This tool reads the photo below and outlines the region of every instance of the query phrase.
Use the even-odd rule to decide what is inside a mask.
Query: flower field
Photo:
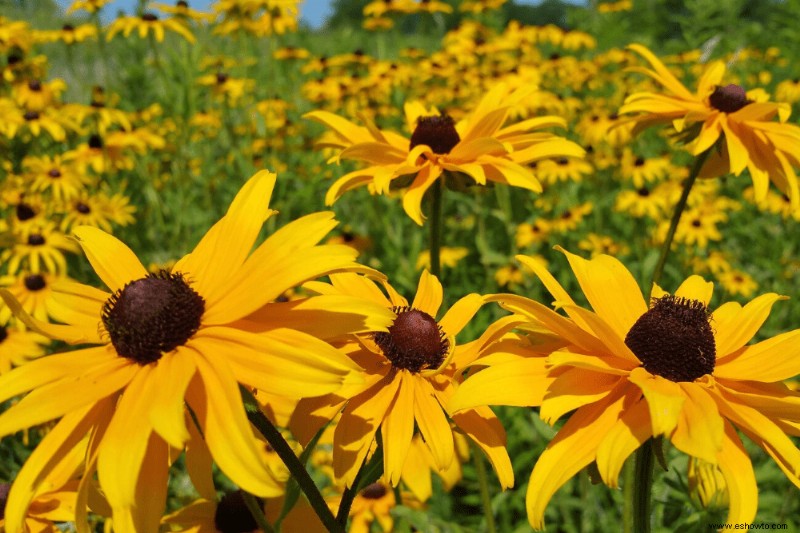
[[[654,532],[800,528],[800,301],[800,148],[797,7],[778,1],[768,19],[745,1],[547,3],[528,9],[504,0],[337,2],[329,25],[315,31],[300,23],[295,0],[215,0],[205,12],[183,1],[166,4],[140,0],[137,13],[126,16],[109,0],[72,0],[67,6],[17,0],[0,4],[0,529],[21,532],[503,532]]]

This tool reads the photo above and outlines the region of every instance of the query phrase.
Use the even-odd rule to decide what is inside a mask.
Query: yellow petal
[[[226,475],[239,487],[258,496],[267,497],[278,496],[271,474],[260,453],[260,445],[253,432],[247,418],[236,379],[225,361],[198,352],[195,361],[198,373],[187,388],[187,401],[200,422],[207,445],[215,462]]]
[[[748,346],[722,362],[718,362],[713,374],[717,377],[735,380],[751,380],[769,383],[790,379],[800,374],[800,330],[794,330],[776,336],[753,345]]]
[[[606,348],[603,352],[627,361],[626,368],[631,369],[641,364],[638,358],[625,343],[624,337],[620,337],[616,331],[596,314],[580,307],[569,305],[564,305],[563,308],[571,316],[580,316],[583,321],[590,325],[596,337],[604,344]],[[602,352],[596,355],[603,355]]]
[[[545,358],[520,358],[515,361],[500,365],[493,365],[470,375],[457,389],[447,406],[448,411],[452,413],[487,405],[540,406],[545,392],[554,379],[548,376],[548,370],[545,365]]]
[[[424,218],[421,209],[422,200],[426,192],[435,182],[440,176],[442,172],[442,168],[431,164],[426,164],[419,172],[410,186],[403,195],[403,208],[407,215],[419,225],[422,226]]]
[[[676,95],[687,100],[691,100],[696,97],[687,89],[683,85],[663,64],[655,55],[642,45],[636,44],[630,44],[627,48],[637,53],[643,57],[648,61],[655,71],[656,76],[654,78]]]
[[[599,402],[582,408],[573,414],[550,443],[537,461],[531,475],[526,496],[526,505],[528,518],[532,527],[538,530],[543,529],[545,508],[556,491],[583,468],[595,460],[597,449],[618,420],[622,410],[624,396],[619,391]]]
[[[22,306],[10,292],[4,289],[0,289],[0,296],[15,316],[29,328],[34,331],[49,338],[61,340],[69,344],[82,344],[86,343],[101,344],[105,342],[101,337],[99,333],[97,324],[92,327],[83,322],[79,325],[70,325],[52,324],[38,320],[32,317],[24,310]]]
[[[623,340],[635,322],[648,310],[636,280],[620,261],[610,256],[600,255],[591,260],[586,260],[563,249],[556,248],[565,254],[587,299],[595,311],[617,334]]]
[[[186,426],[191,439],[186,443],[185,461],[187,471],[198,494],[203,498],[214,501],[216,500],[216,490],[213,482],[212,469],[212,457],[198,429],[192,420],[187,420]],[[187,412],[185,417],[189,418],[189,413]]]
[[[435,396],[433,388],[427,380],[421,379],[413,379],[409,385],[413,385],[414,403],[414,414],[421,433],[432,453],[436,465],[439,470],[446,470],[454,460],[455,454],[452,431],[442,408]]]
[[[719,413],[714,401],[702,386],[696,383],[682,383],[680,385],[686,395],[686,400],[683,405],[677,426],[671,437],[671,441],[676,448],[687,454],[712,464],[717,464],[717,454],[721,451],[723,438],[723,420]]]
[[[629,381],[640,387],[647,401],[650,412],[653,436],[670,435],[677,425],[686,396],[678,384],[658,376],[652,375],[642,367],[634,369],[630,374]]]
[[[453,304],[438,323],[447,335],[455,336],[458,335],[461,331],[474,316],[483,304],[483,296],[473,293],[463,297]]]
[[[416,294],[411,307],[424,312],[435,318],[438,314],[443,298],[443,289],[441,284],[437,277],[433,275],[427,269],[422,272],[419,280]]]
[[[758,503],[758,489],[751,461],[734,428],[731,424],[725,421],[722,448],[718,455],[718,466],[726,482],[729,499],[729,512],[726,520],[726,524],[748,524],[753,522],[756,514]]]
[[[127,283],[143,278],[147,275],[147,271],[132,251],[121,241],[109,234],[97,228],[89,226],[81,226],[74,229],[73,232],[96,273],[112,292],[122,289]]]
[[[596,460],[598,470],[604,482],[611,488],[618,488],[619,474],[627,458],[652,436],[652,426],[647,403],[643,398],[632,405],[625,407],[619,419],[610,429],[598,448]]]
[[[394,487],[400,482],[403,466],[413,434],[415,414],[414,407],[414,384],[412,380],[417,379],[406,370],[400,370],[398,373],[399,389],[394,401],[390,406],[381,427],[381,431],[384,459],[384,473]]]
[[[454,423],[478,445],[490,461],[497,475],[500,485],[503,489],[512,487],[514,483],[514,473],[506,447],[506,435],[501,422],[488,407],[478,407],[471,410],[463,411],[452,416]]]
[[[165,355],[153,365],[153,369],[150,378],[153,382],[154,393],[150,399],[149,414],[148,419],[154,430],[173,447],[181,450],[190,436],[185,425],[184,404],[184,398],[186,389],[195,372],[195,365],[193,360],[192,351],[180,347],[173,352]]]
[[[216,223],[205,235],[190,254],[183,258],[173,267],[173,271],[186,273],[194,288],[206,301],[207,312],[214,308],[219,300],[226,297],[229,282],[248,256],[265,220],[273,211],[268,208],[277,175],[264,171],[260,171],[247,181],[234,198],[225,216]]]
[[[551,353],[547,358],[547,363],[550,368],[573,367],[589,370],[600,373],[616,375],[628,375],[631,367],[630,362],[626,360],[612,356],[605,356],[601,357],[585,354],[575,353],[565,350],[558,350]],[[634,372],[641,368],[634,368]]]
[[[783,300],[787,298],[770,292],[759,296],[742,307],[734,303],[727,303],[722,305],[713,313],[711,322],[715,335],[717,362],[718,368],[722,366],[725,357],[742,347],[755,335],[769,315],[772,305],[779,300]]]
[[[713,282],[709,282],[705,280],[700,276],[692,275],[684,281],[674,293],[675,296],[700,301],[708,306],[713,294]],[[656,296],[654,292],[653,296]]]
[[[567,413],[583,406],[600,400],[609,394],[620,381],[620,377],[613,375],[590,372],[581,369],[571,368],[559,375],[549,386],[542,402],[539,416],[547,423],[552,425],[562,416]]]

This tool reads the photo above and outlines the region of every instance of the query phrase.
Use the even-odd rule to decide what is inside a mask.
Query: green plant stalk
[[[298,484],[316,513],[325,527],[332,533],[344,533],[344,529],[336,520],[303,464],[299,460],[281,434],[270,421],[261,411],[257,402],[250,391],[240,385],[240,390],[248,419],[264,437],[286,466],[292,476]]]
[[[496,533],[496,529],[489,491],[488,482],[488,477],[481,449],[473,442],[471,442],[473,460],[479,485],[480,495],[486,523],[485,531],[488,533]]]
[[[430,241],[429,245],[430,267],[430,272],[436,277],[441,279],[441,237],[443,222],[443,191],[444,185],[443,181],[445,174],[441,178],[436,180],[431,187],[431,194]]]
[[[342,496],[337,513],[336,520],[345,529],[349,516],[351,507],[355,497],[363,487],[375,482],[381,474],[383,470],[383,454],[382,447],[379,447],[373,455],[369,463],[362,465],[351,486],[346,488]]]
[[[243,500],[248,509],[255,520],[259,528],[265,533],[274,533],[273,529],[267,521],[261,506],[255,496],[248,492],[242,491]]]
[[[651,497],[653,477],[653,463],[652,438],[639,447],[635,455],[634,464],[629,460],[625,466],[623,475],[624,483],[623,495],[624,499],[623,516],[623,529],[625,533],[650,533],[650,523]],[[668,258],[677,228],[688,201],[689,194],[703,166],[714,147],[713,146],[697,156],[691,169],[690,174],[684,183],[682,192],[673,213],[665,240],[662,246],[658,262],[654,270],[651,283],[646,287],[645,292],[649,301],[653,286],[660,281]]]
[[[649,298],[653,285],[660,281],[671,247],[677,228],[678,224],[687,204],[689,195],[700,171],[711,152],[715,148],[711,147],[697,156],[689,175],[684,184],[681,196],[676,205],[665,240],[662,246],[658,262],[654,270],[650,286],[646,288],[646,292]]]

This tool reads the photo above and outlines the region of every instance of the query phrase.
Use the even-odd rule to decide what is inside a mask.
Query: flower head
[[[533,357],[523,351],[467,379],[454,396],[449,408],[456,410],[484,404],[487,398],[498,404],[539,405],[542,418],[550,424],[574,410],[533,468],[527,495],[528,518],[535,528],[543,528],[545,507],[557,489],[584,467],[595,461],[603,482],[615,488],[625,458],[651,437],[665,436],[678,450],[718,468],[730,491],[729,523],[752,522],[757,508],[757,490],[753,469],[736,429],[748,436],[777,462],[792,482],[800,487],[800,452],[787,436],[800,434],[800,397],[780,382],[800,373],[800,329],[747,346],[767,317],[773,304],[784,298],[776,294],[762,294],[744,307],[730,301],[710,311],[713,284],[691,275],[672,295],[655,286],[650,304],[645,301],[633,276],[618,260],[604,254],[589,261],[564,251],[593,312],[578,306],[547,269],[523,256],[518,257],[540,278],[566,316],[520,296],[503,295],[492,296],[505,308],[529,320],[531,327],[546,330],[560,338],[561,347]]]
[[[266,218],[274,213],[268,207],[276,175],[262,171],[249,180],[234,199],[226,215],[208,231],[191,253],[179,260],[171,270],[149,273],[130,249],[111,235],[89,226],[73,230],[90,263],[110,292],[75,283],[60,283],[57,318],[64,324],[47,324],[28,316],[10,293],[2,290],[2,298],[32,330],[71,344],[91,344],[96,346],[49,356],[27,364],[0,377],[0,402],[29,391],[24,399],[0,415],[0,435],[8,435],[27,427],[62,417],[34,453],[57,458],[90,431],[93,435],[85,478],[91,480],[95,471],[112,511],[116,531],[156,531],[165,504],[169,449],[185,449],[195,420],[216,464],[240,488],[262,497],[278,496],[282,491],[261,454],[262,448],[247,420],[239,389],[240,385],[291,398],[328,394],[358,378],[352,373],[360,367],[327,343],[265,318],[253,319],[255,311],[265,312],[282,293],[303,282],[340,270],[362,270],[353,261],[357,252],[344,245],[317,245],[335,224],[330,213],[315,213],[284,226],[253,250],[253,245]],[[49,462],[28,461],[18,475],[6,513],[7,527],[16,532]],[[303,316],[317,322],[336,321],[322,308]],[[242,330],[246,322],[256,322],[258,331]],[[194,416],[186,416],[186,405]]]
[[[647,75],[666,90],[667,94],[641,92],[629,95],[619,113],[637,113],[633,120],[640,126],[670,122],[676,131],[686,136],[693,154],[699,155],[716,146],[700,175],[710,177],[723,175],[730,172],[738,176],[746,168],[750,172],[756,192],[756,200],[761,201],[766,197],[770,181],[791,198],[794,211],[800,210],[800,192],[794,168],[800,166],[800,126],[786,123],[791,111],[789,104],[768,102],[734,84],[722,85],[726,65],[720,61],[709,64],[698,81],[697,92],[691,93],[654,54],[642,46],[633,44],[628,47],[643,57],[653,69],[634,67],[629,70]]]
[[[572,156],[581,158],[585,151],[576,144],[563,138],[537,130],[549,127],[564,127],[565,120],[552,116],[536,117],[506,126],[512,108],[521,103],[528,92],[521,90],[512,91],[502,83],[487,93],[470,116],[458,122],[448,115],[435,109],[426,109],[420,102],[406,103],[405,110],[407,125],[412,133],[410,139],[393,132],[380,130],[373,125],[359,126],[330,112],[320,111],[309,112],[306,117],[324,124],[333,131],[333,138],[319,144],[341,150],[334,160],[351,159],[367,163],[367,167],[347,174],[334,183],[326,195],[326,203],[331,204],[348,190],[367,185],[373,193],[385,194],[393,187],[404,187],[403,206],[407,214],[418,224],[422,225],[421,202],[426,191],[446,172],[465,174],[482,186],[491,181],[541,192],[542,186],[525,164],[542,159]]]

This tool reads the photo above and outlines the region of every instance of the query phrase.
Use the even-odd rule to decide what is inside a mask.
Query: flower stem
[[[257,402],[250,391],[240,385],[240,390],[244,403],[248,419],[264,437],[286,466],[298,484],[323,524],[332,533],[344,533],[344,528],[337,522],[310,476],[308,472],[280,433],[271,422],[261,411]]]
[[[480,490],[480,495],[486,523],[485,530],[488,533],[496,533],[496,530],[489,491],[487,470],[486,470],[482,453],[479,447],[473,443],[471,443],[473,459]]]
[[[442,178],[436,180],[432,186],[431,207],[430,242],[429,248],[431,273],[438,278],[441,278],[441,263],[440,259],[441,239],[443,220],[443,174]]]
[[[693,165],[689,176],[684,183],[681,196],[675,207],[666,237],[661,249],[659,259],[652,276],[652,283],[646,289],[649,301],[649,295],[652,290],[653,284],[657,284],[660,280],[666,263],[677,228],[678,224],[687,204],[689,195],[699,173],[711,152],[712,147],[698,155]]]
[[[362,466],[353,482],[353,484],[344,491],[337,513],[336,519],[343,529],[346,526],[352,504],[356,496],[363,486],[373,483],[381,474],[383,470],[383,454],[382,449],[377,449],[369,463]]]
[[[650,533],[651,496],[653,479],[653,462],[652,439],[648,439],[637,451],[635,457],[634,469],[635,475],[633,487],[633,531],[637,533]]]
[[[274,533],[274,530],[267,521],[262,508],[255,496],[246,491],[242,491],[242,496],[245,504],[261,530],[265,533]]]

